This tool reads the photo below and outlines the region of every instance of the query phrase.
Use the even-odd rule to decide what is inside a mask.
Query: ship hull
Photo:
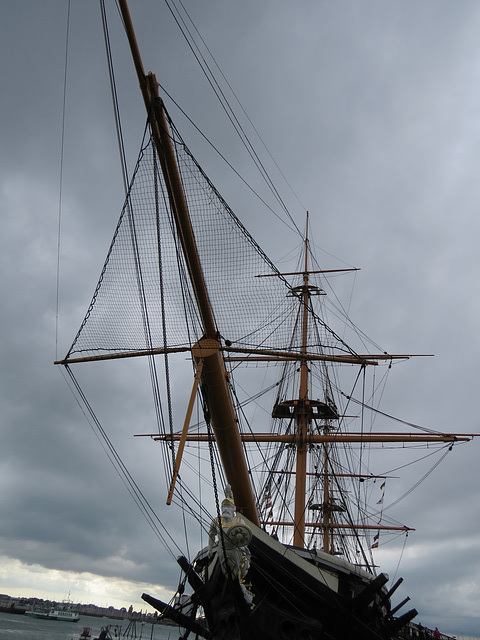
[[[175,621],[192,631],[210,640],[389,640],[398,637],[399,630],[417,614],[413,609],[400,618],[394,618],[391,613],[389,595],[385,585],[387,577],[382,574],[376,577],[341,559],[321,553],[284,546],[250,523],[254,533],[249,546],[251,557],[250,569],[243,582],[224,574],[217,553],[211,554],[208,549],[201,550],[191,566],[183,559],[180,563],[193,590],[192,599],[196,606],[190,618],[195,627],[189,627],[189,618],[185,616]],[[195,612],[200,605],[203,609],[205,617],[203,627],[199,630]],[[175,618],[174,610],[157,607],[167,617]]]

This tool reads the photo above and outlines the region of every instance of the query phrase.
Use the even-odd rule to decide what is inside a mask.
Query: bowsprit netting
[[[96,289],[87,313],[67,356],[67,360],[79,354],[86,355],[125,353],[154,349],[189,347],[202,336],[202,328],[195,310],[194,297],[176,233],[166,188],[155,154],[153,142],[147,136],[144,140],[130,188]],[[275,348],[287,342],[292,329],[294,301],[289,297],[286,282],[280,277],[255,277],[276,272],[275,268],[242,225],[202,171],[176,131],[172,129],[172,138],[202,266],[219,334],[237,346]]]

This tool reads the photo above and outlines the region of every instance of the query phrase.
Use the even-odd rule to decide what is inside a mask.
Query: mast
[[[299,399],[294,412],[297,432],[296,473],[294,523],[294,545],[303,547],[305,543],[305,505],[306,483],[306,471],[308,448],[307,442],[308,426],[308,369],[307,360],[303,358],[300,365],[300,380]],[[305,244],[305,254],[302,293],[303,312],[302,323],[302,339],[301,352],[303,356],[307,354],[309,292],[308,283],[308,211],[307,213]]]
[[[331,502],[330,497],[329,470],[328,463],[329,463],[328,452],[328,444],[326,441],[323,446],[324,448],[324,468],[323,491],[323,549],[326,553],[330,553],[330,535],[331,531],[330,522],[330,506]],[[328,432],[328,424],[325,420],[325,432]]]
[[[202,392],[208,405],[212,426],[227,480],[231,485],[237,508],[256,524],[260,523],[239,431],[237,418],[228,383],[228,376],[222,356],[212,308],[204,278],[180,175],[172,145],[163,103],[158,94],[158,85],[154,75],[145,73],[126,0],[118,0],[133,59],[154,139],[157,153],[168,192],[180,241],[204,330],[204,337],[192,348],[192,355],[197,366],[202,361]]]
[[[309,424],[311,420],[312,408],[308,397],[309,377],[308,354],[307,350],[308,340],[308,326],[311,289],[309,285],[309,274],[308,263],[309,239],[308,235],[309,215],[307,211],[304,249],[305,253],[304,261],[303,282],[301,287],[302,301],[302,337],[301,346],[300,377],[299,399],[294,406],[294,412],[296,427],[296,456],[294,526],[293,544],[300,547],[305,546],[306,515],[306,483],[308,450],[311,445],[309,430]],[[325,472],[323,482],[323,550],[330,554],[330,510],[331,504],[328,467],[328,443],[326,439],[323,443]],[[325,418],[325,433],[328,433],[328,420]],[[325,398],[325,406],[327,406],[327,398]]]

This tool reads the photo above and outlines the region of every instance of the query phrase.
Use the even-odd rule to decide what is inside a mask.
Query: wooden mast
[[[126,0],[119,0],[119,4],[141,90],[150,122],[158,156],[168,192],[182,248],[204,330],[204,336],[194,347],[192,351],[196,363],[203,361],[202,386],[203,393],[207,402],[212,426],[227,480],[231,485],[237,508],[256,524],[260,523],[239,431],[237,418],[229,387],[227,374],[221,352],[213,313],[205,282],[178,167],[176,161],[163,104],[158,94],[158,85],[153,74],[146,75],[144,69]]]
[[[328,442],[323,442],[324,468],[323,489],[323,551],[327,553],[331,553],[330,544],[330,535],[332,531],[330,518],[331,512],[331,501],[329,475],[329,455]],[[324,428],[326,434],[328,431],[328,421],[325,420]]]
[[[293,541],[295,546],[303,547],[305,543],[305,505],[306,483],[306,471],[308,447],[307,441],[308,427],[308,366],[305,357],[300,363],[300,380],[299,399],[295,407],[294,415],[297,429],[296,464],[296,475],[294,521],[294,536]],[[303,312],[302,323],[302,339],[301,352],[304,356],[307,352],[309,295],[308,280],[308,211],[307,214],[305,245],[305,254],[302,293]]]

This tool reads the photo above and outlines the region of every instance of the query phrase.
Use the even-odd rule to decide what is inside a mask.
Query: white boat
[[[24,615],[40,619],[56,620],[63,621],[78,622],[80,618],[78,613],[70,608],[53,607],[49,609],[42,607],[35,607],[26,611]]]
[[[53,620],[63,621],[78,622],[80,618],[77,612],[73,611],[74,610],[66,609],[67,610],[56,608],[52,608],[48,614],[48,619]]]

